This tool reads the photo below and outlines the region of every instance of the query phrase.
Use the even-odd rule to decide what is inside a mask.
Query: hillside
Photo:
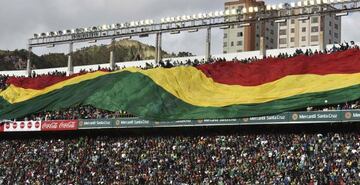
[[[133,40],[121,40],[115,42],[114,54],[117,62],[138,60],[155,59],[155,47]],[[103,45],[99,46],[92,46],[86,47],[79,49],[73,53],[73,61],[75,66],[108,63],[109,61],[111,45]],[[26,67],[27,50],[22,50],[6,51],[0,50],[0,70],[16,70],[25,69]],[[62,53],[53,53],[40,56],[32,53],[32,63],[34,69],[50,68],[55,67],[63,67],[67,65],[67,56]],[[163,50],[162,52],[164,57],[179,56],[174,54],[169,54]],[[191,55],[191,53],[185,52],[180,52],[179,55],[184,55],[184,53]]]

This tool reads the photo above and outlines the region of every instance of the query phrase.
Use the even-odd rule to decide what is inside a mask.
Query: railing
[[[324,111],[302,112],[288,112],[276,115],[256,117],[225,119],[210,119],[188,120],[164,121],[157,121],[145,120],[138,118],[127,118],[105,119],[91,119],[69,120],[32,121],[22,121],[10,122],[0,125],[0,132],[14,132],[53,131],[67,131],[72,130],[95,129],[142,128],[171,127],[188,127],[215,126],[238,125],[255,125],[299,124],[328,123],[359,122],[360,120],[360,110],[343,110],[339,111]]]

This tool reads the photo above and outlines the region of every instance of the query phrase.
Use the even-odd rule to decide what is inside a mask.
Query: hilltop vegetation
[[[155,47],[133,40],[119,40],[121,41],[116,41],[114,51],[115,61],[118,62],[140,60],[155,59]],[[98,46],[94,45],[94,46],[85,47],[78,50],[73,53],[73,61],[75,66],[84,65],[99,64],[108,63],[110,57],[111,45],[102,45]],[[21,49],[23,50],[6,51],[0,50],[0,70],[18,70],[25,69],[26,67],[27,50]],[[63,53],[52,53],[39,56],[33,53],[31,57],[32,61],[33,69],[37,69],[59,67],[63,67],[67,65],[67,56]],[[163,57],[184,56],[191,56],[192,54],[188,52],[181,52],[177,55],[173,53],[172,54],[162,51]]]

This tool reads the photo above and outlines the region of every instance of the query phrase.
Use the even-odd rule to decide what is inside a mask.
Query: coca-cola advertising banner
[[[55,120],[51,121],[43,121],[41,127],[41,131],[60,131],[77,130],[78,128],[78,120]]]
[[[39,121],[17,121],[15,122],[9,122],[4,124],[3,126],[4,132],[23,132],[36,131],[40,131],[41,129],[41,122]]]
[[[0,133],[3,132],[4,132],[4,127],[2,123],[0,123]]]

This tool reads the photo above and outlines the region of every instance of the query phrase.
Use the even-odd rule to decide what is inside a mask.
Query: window
[[[311,31],[312,33],[317,32],[319,31],[319,27],[317,26],[313,26],[312,28],[311,26]]]
[[[319,22],[319,18],[317,17],[312,17],[311,22],[312,23],[318,23]]]
[[[279,31],[279,35],[286,35],[286,30],[284,29],[280,30]]]
[[[227,47],[227,42],[224,42],[223,45],[223,47]]]
[[[231,25],[231,29],[234,29],[234,25]]]
[[[242,41],[237,41],[237,46],[242,46]]]
[[[332,26],[332,22],[330,20],[329,24],[330,28]]]
[[[338,38],[338,33],[335,32],[334,35],[335,38]]]
[[[232,46],[234,46],[234,42],[232,40],[231,45]]]
[[[293,28],[291,28],[291,33],[295,33],[295,29]]]
[[[228,51],[223,51],[224,54],[228,53],[226,52]]]
[[[237,50],[237,52],[242,52],[242,50]]]
[[[335,29],[338,29],[338,24],[336,24],[334,25]]]
[[[301,39],[301,41],[306,41],[306,37],[304,35]]]
[[[306,20],[302,20],[302,23],[306,23]]]
[[[291,37],[290,40],[290,42],[295,42],[295,38],[293,37]]]
[[[302,27],[302,32],[306,32],[306,27]]]
[[[332,35],[332,33],[330,29],[329,31],[329,35]]]
[[[295,20],[293,19],[291,19],[291,24],[294,24],[295,22]]]
[[[274,30],[270,30],[270,34],[274,35],[272,34],[274,34]]]
[[[333,43],[332,42],[331,38],[330,40],[329,38],[329,44]]]
[[[227,38],[227,33],[224,33],[224,38]]]
[[[311,42],[316,42],[320,39],[319,38],[316,34],[315,36],[311,36]]]
[[[286,43],[286,38],[282,38],[280,39],[279,40],[279,44],[286,44],[287,42]]]
[[[270,40],[270,43],[274,43],[274,39],[272,37]]]
[[[238,32],[237,35],[237,37],[242,37],[243,36],[243,32]]]

